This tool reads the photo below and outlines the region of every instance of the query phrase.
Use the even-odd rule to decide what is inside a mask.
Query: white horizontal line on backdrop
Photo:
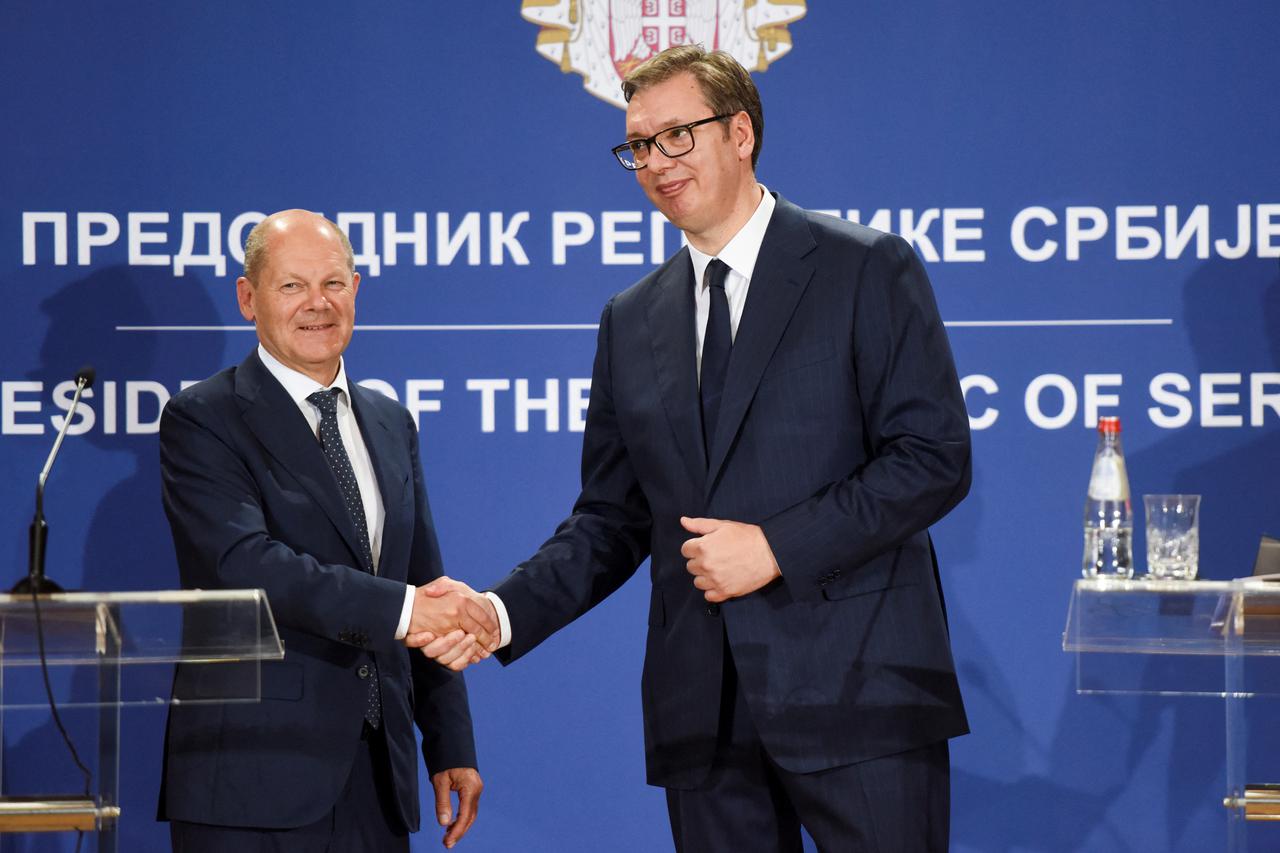
[[[1071,319],[1049,320],[1001,320],[979,321],[945,321],[944,326],[961,328],[978,327],[1033,327],[1056,326],[1061,327],[1080,326],[1170,326],[1174,323],[1171,318],[1125,318],[1121,319]]]
[[[359,331],[510,331],[598,330],[598,324],[588,324],[357,324],[354,328]],[[152,325],[150,326],[116,326],[115,330],[121,332],[228,331],[236,332],[255,331],[255,327],[250,325]]]
[[[357,324],[354,329],[361,331],[469,332],[492,331],[597,331],[598,323],[566,324]],[[1172,318],[1122,318],[1118,319],[1069,319],[945,321],[944,325],[951,328],[1053,327],[1128,326],[1172,326]],[[123,325],[114,327],[117,332],[239,332],[255,331],[253,325],[154,325],[140,326]]]

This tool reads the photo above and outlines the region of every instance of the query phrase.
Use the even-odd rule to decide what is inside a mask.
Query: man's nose
[[[669,156],[662,152],[661,149],[655,145],[651,147],[648,158],[645,163],[646,169],[650,170],[657,174],[662,174],[669,170],[675,163],[675,158]]]
[[[306,306],[309,310],[320,311],[329,309],[329,302],[323,288],[315,288],[308,291]]]

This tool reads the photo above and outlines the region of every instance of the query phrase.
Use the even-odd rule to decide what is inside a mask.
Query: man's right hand
[[[447,578],[440,578],[416,589],[408,631],[404,640],[406,645],[417,648],[436,643],[431,650],[438,653],[430,655],[452,669],[461,669],[472,660],[487,657],[499,644],[500,632],[496,612],[489,601],[464,583]],[[449,638],[448,655],[439,651],[445,638]]]

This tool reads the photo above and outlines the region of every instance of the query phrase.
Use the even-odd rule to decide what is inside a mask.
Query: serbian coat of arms
[[[667,47],[680,44],[699,44],[709,50],[725,50],[750,71],[760,71],[791,50],[791,38],[786,26],[805,14],[805,0],[523,0],[522,17],[540,26],[536,48],[540,54],[559,65],[562,71],[581,74],[588,93],[625,109],[620,83],[633,67]]]

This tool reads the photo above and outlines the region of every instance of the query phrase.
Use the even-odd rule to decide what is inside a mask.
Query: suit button
[[[706,613],[710,616],[715,617],[720,614],[720,605],[716,603],[713,603],[708,605],[706,609]]]
[[[357,671],[358,676],[362,679],[366,679],[370,676],[371,672],[370,667],[366,664],[359,667]]]

